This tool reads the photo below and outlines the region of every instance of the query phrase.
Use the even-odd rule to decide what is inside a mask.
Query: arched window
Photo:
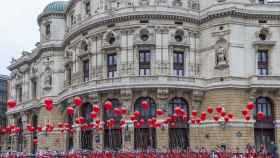
[[[255,142],[257,149],[261,149],[260,148],[261,145],[265,145],[267,148],[271,141],[275,141],[274,131],[273,112],[273,106],[272,102],[269,98],[265,97],[260,97],[256,99],[256,106],[254,116],[256,118],[256,113],[260,111],[264,113],[265,114],[265,118],[263,121],[259,120],[256,119],[255,128],[254,130],[255,138]]]
[[[104,133],[104,147],[105,149],[114,150],[120,150],[122,147],[122,131],[119,124],[122,118],[120,115],[116,115],[113,110],[108,110],[107,112],[104,108],[104,120],[105,124],[109,119],[114,119],[115,121],[113,128],[109,128],[106,124],[105,126]],[[117,99],[109,99],[107,101],[113,102],[112,103],[113,107],[114,108],[112,109],[121,107],[121,104],[119,100]]]
[[[178,118],[175,123],[176,123],[176,127],[174,128],[169,128],[169,145],[170,149],[187,149],[188,145],[189,147],[188,134],[189,130],[188,125],[182,118]],[[176,97],[169,101],[169,115],[173,115],[175,107],[181,107],[186,113],[187,114],[189,113],[188,104],[185,99],[177,97]]]
[[[18,152],[22,152],[23,150],[23,130],[22,132],[23,126],[22,120],[20,117],[17,121],[17,127],[21,128],[20,129],[20,131],[21,132],[17,133],[17,150]]]
[[[32,126],[36,129],[37,129],[38,125],[38,116],[34,114],[33,113],[32,120]],[[32,148],[32,154],[35,154],[37,151],[37,145],[33,143]],[[35,130],[33,133],[32,137],[33,139],[32,140],[39,138],[37,136],[37,130]]]
[[[151,148],[156,148],[156,129],[154,128],[150,128],[147,123],[147,120],[150,118],[156,117],[156,113],[155,112],[157,107],[156,106],[155,102],[152,98],[148,97],[141,97],[136,100],[134,107],[135,111],[139,111],[140,112],[140,116],[138,119],[139,122],[142,119],[144,119],[146,123],[140,128],[135,128],[134,131],[134,143],[135,149],[141,149],[143,150]],[[146,110],[144,110],[141,106],[142,101],[147,101],[149,104],[149,108]]]
[[[93,144],[92,139],[93,141],[92,130],[90,129],[86,130],[83,130],[81,133],[81,145],[82,149],[86,149],[91,150],[93,148]],[[85,103],[82,105],[81,112],[82,115],[85,119],[86,123],[88,123],[92,122],[91,114],[92,110],[92,105],[89,103]]]

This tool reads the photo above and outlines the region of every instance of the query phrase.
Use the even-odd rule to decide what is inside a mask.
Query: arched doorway
[[[174,128],[169,128],[169,148],[172,149],[187,149],[187,148],[189,145],[189,141],[188,137],[189,129],[188,123],[184,122],[186,121],[182,119],[184,118],[177,118],[176,123],[175,121],[176,127]],[[188,104],[186,100],[184,98],[176,97],[169,101],[169,114],[170,116],[174,114],[175,113],[174,109],[176,108],[174,107],[181,107],[186,113],[188,117],[189,109]]]
[[[93,134],[91,129],[85,129],[87,130],[82,130],[81,133],[81,148],[83,149],[92,150],[93,148]],[[91,114],[92,110],[92,105],[89,103],[83,103],[81,109],[81,114],[83,118],[84,116],[86,123],[88,123],[92,122]]]
[[[35,114],[33,114],[32,117],[32,126],[36,129],[37,129],[38,125],[38,116]],[[37,151],[37,144],[32,143],[32,149],[32,154],[35,154]],[[37,130],[36,130],[35,130],[32,135],[32,142],[33,142],[34,139],[38,139],[38,138],[37,134],[38,136]]]
[[[139,111],[140,112],[140,116],[138,119],[139,122],[142,119],[144,119],[146,123],[140,128],[134,128],[134,146],[136,150],[139,149],[144,150],[148,149],[152,149],[156,148],[156,129],[154,128],[150,128],[148,124],[147,125],[147,120],[150,118],[156,117],[156,109],[157,107],[154,100],[152,98],[148,97],[140,97],[142,98],[138,98],[135,103],[134,106],[135,111]],[[147,101],[149,104],[149,108],[145,110],[141,107],[142,100],[143,101]]]
[[[274,121],[273,110],[273,106],[272,102],[269,98],[265,97],[260,97],[256,99],[256,106],[254,114],[254,118],[256,118],[256,113],[260,111],[264,113],[265,115],[265,116],[264,120],[258,120],[257,118],[254,126],[255,144],[257,149],[259,150],[261,145],[265,145],[267,148],[271,141],[275,142],[274,125],[273,119]]]
[[[113,128],[109,128],[106,124],[104,130],[104,148],[110,150],[120,150],[122,147],[122,130],[120,127],[120,121],[122,118],[122,116],[118,115],[115,114],[113,110],[108,110],[107,112],[104,108],[104,117],[103,119],[105,123],[110,119],[114,119],[115,121]],[[112,109],[121,107],[121,104],[119,100],[117,99],[109,99],[106,101],[110,101],[112,103],[113,107],[114,108]]]

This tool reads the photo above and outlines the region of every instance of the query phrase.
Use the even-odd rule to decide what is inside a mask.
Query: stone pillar
[[[169,90],[168,88],[158,88],[157,91],[157,96],[158,108],[164,109],[165,113],[163,116],[157,118],[158,121],[163,121],[168,115],[168,107],[165,106],[168,104]],[[168,149],[169,145],[168,128],[166,126],[162,126],[161,128],[156,130],[157,142],[157,148],[161,149],[159,150],[164,150]]]
[[[120,93],[121,93],[121,98],[122,106],[126,107],[128,110],[128,114],[123,116],[123,120],[124,118],[127,122],[128,121],[130,120],[129,115],[133,110],[133,106],[132,99],[133,93],[131,89],[122,89]],[[128,124],[123,131],[123,149],[128,150],[133,150],[134,146],[134,129],[132,125],[133,124]]]

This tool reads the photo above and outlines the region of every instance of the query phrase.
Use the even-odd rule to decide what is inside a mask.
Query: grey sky
[[[12,57],[19,57],[24,49],[25,50],[29,51],[34,48],[35,43],[39,41],[39,28],[37,24],[37,17],[48,3],[55,1],[53,0],[8,0],[1,3],[0,8],[0,68],[0,74],[4,74],[8,75],[9,71],[6,68],[10,63]]]

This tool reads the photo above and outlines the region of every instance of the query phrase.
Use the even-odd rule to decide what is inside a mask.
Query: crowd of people
[[[68,152],[50,151],[39,151],[33,155],[28,155],[27,153],[11,152],[4,152],[0,154],[0,158],[32,158],[30,157],[39,158],[278,158],[277,147],[272,141],[269,145],[260,145],[259,150],[253,145],[248,144],[243,152],[237,147],[234,152],[231,148],[221,145],[217,145],[215,149],[211,150],[207,149],[208,148],[203,147],[192,149],[190,148],[186,150],[180,150],[176,149],[165,151],[161,151],[150,149],[146,150],[124,151],[114,151],[104,150],[100,151],[82,150],[73,150]]]

